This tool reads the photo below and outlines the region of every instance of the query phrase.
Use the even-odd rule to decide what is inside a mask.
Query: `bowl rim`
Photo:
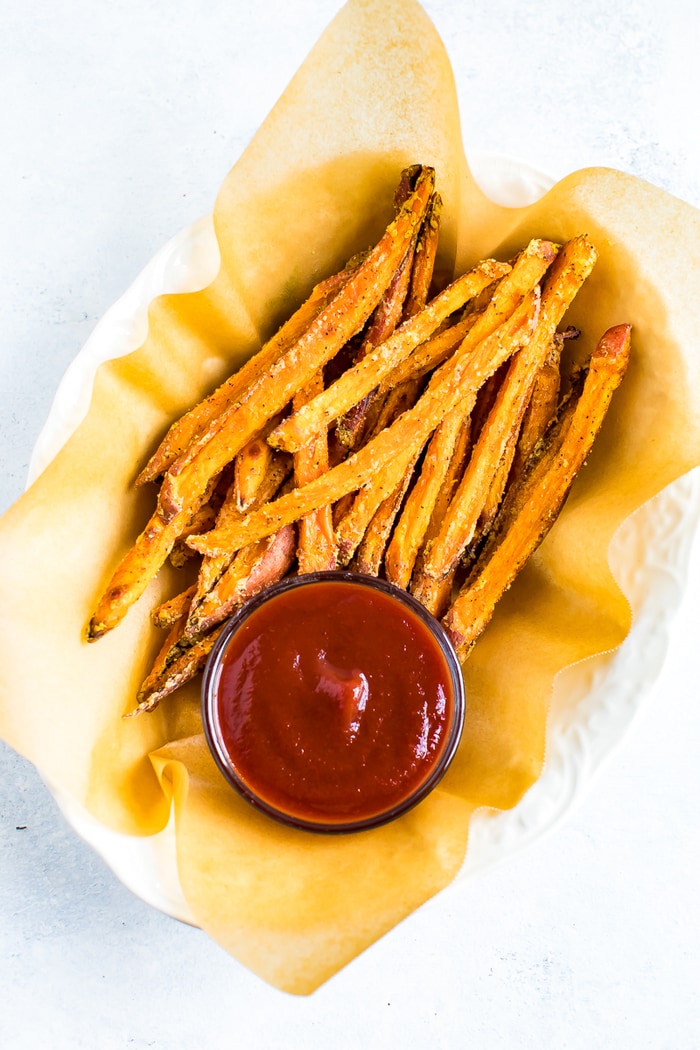
[[[382,578],[346,570],[328,570],[285,578],[271,585],[250,599],[236,611],[226,623],[207,660],[201,685],[201,713],[205,739],[217,766],[227,782],[243,799],[256,809],[283,824],[300,830],[326,834],[342,834],[376,828],[393,821],[415,807],[431,793],[446,773],[458,749],[464,728],[466,705],[465,685],[460,662],[448,633],[439,621],[413,595]],[[229,641],[243,623],[264,604],[289,591],[328,582],[353,585],[377,590],[404,605],[426,626],[436,641],[443,656],[452,686],[452,711],[447,739],[428,776],[404,799],[385,810],[360,818],[337,821],[316,820],[288,813],[262,798],[238,776],[220,733],[217,706],[217,694],[220,670]]]

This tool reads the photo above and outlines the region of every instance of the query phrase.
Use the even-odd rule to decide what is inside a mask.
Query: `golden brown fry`
[[[442,206],[442,197],[436,192],[432,197],[419,233],[413,263],[410,286],[404,310],[404,319],[408,319],[422,310],[428,301],[438,244]]]
[[[259,486],[249,511],[268,502],[276,494],[291,471],[292,467],[291,457],[280,453],[274,453],[266,473]],[[200,566],[193,603],[193,607],[197,606],[202,599],[212,588],[230,563],[235,553],[231,552],[217,557],[205,557]],[[234,486],[232,484],[220,509],[217,521],[217,527],[224,528],[231,522],[241,520],[245,513],[237,509],[237,498]]]
[[[148,695],[139,694],[140,702],[134,710],[128,713],[123,717],[133,717],[142,713],[153,711],[164,698],[192,679],[204,666],[224,626],[222,625],[211,633],[197,640],[194,644],[180,651],[176,658],[167,666]]]
[[[263,481],[272,461],[273,451],[267,441],[268,436],[281,420],[281,414],[276,414],[266,424],[238,453],[234,460],[234,493],[236,506],[239,511],[243,512],[253,505],[259,488]]]
[[[166,525],[158,515],[154,514],[132,548],[127,553],[117,567],[106,589],[88,626],[87,641],[95,641],[117,625],[132,605],[141,597],[149,583],[166,560],[175,543],[196,511],[196,506],[189,514],[183,513]]]
[[[240,551],[212,589],[191,613],[183,633],[185,638],[195,638],[230,616],[236,608],[270,585],[283,577],[290,570],[296,555],[296,535],[293,525],[288,525],[272,536],[256,542]]]
[[[138,486],[162,476],[170,467],[226,408],[237,401],[286,351],[297,342],[322,310],[326,308],[341,288],[346,284],[361,261],[359,256],[350,261],[344,270],[316,285],[310,296],[260,350],[210,395],[173,423],[160,445],[136,480]]]
[[[280,410],[351,337],[365,322],[381,298],[403,256],[417,226],[421,221],[434,184],[434,171],[425,167],[418,177],[415,190],[384,235],[328,306],[320,313],[297,343],[250,388],[244,398],[228,408],[190,447],[187,453],[174,462],[165,477],[159,495],[159,515],[168,522],[195,500],[208,483],[259,429],[270,415]]]
[[[151,670],[138,691],[138,700],[142,699],[149,695],[158,685],[170,665],[180,654],[181,650],[179,646],[187,620],[188,611],[186,607],[184,611],[176,621],[172,623],[164,641],[157,655]]]
[[[480,558],[470,578],[443,620],[462,660],[467,656],[481,632],[491,618],[496,603],[552,526],[561,509],[575,476],[585,461],[605,416],[612,396],[626,370],[630,353],[630,325],[619,325],[605,333],[592,357],[582,392],[571,412],[566,425],[555,428],[555,437],[541,458],[507,497],[493,532],[489,548]]]
[[[391,497],[411,468],[420,450],[410,447],[384,464],[373,475],[371,479],[359,489],[349,509],[337,526],[336,531],[339,564],[343,566],[348,565],[383,502]]]
[[[297,556],[299,574],[331,570],[337,566],[337,548],[333,524],[332,507],[328,505],[319,508],[300,520]],[[294,454],[294,474],[296,486],[301,486],[327,472],[329,464],[328,437],[325,431]],[[295,396],[292,409],[297,410],[324,389],[323,375],[320,370],[307,387]]]
[[[469,315],[453,325],[444,329],[417,347],[412,354],[393,369],[380,385],[379,390],[380,398],[400,389],[405,383],[421,378],[444,362],[460,345],[474,324],[478,315]]]
[[[450,604],[456,571],[455,569],[441,580],[434,579],[423,573],[419,573],[411,587],[411,592],[432,615],[439,619],[445,614]]]
[[[474,452],[457,492],[425,559],[424,571],[429,576],[440,580],[455,568],[461,555],[471,540],[495,474],[507,447],[517,439],[523,414],[532,390],[534,378],[549,352],[556,328],[574,297],[593,267],[596,257],[595,251],[587,238],[577,238],[565,244],[543,286],[539,320],[533,337],[509,367],[508,373],[496,396],[494,405],[474,448]]]
[[[428,300],[439,236],[440,217],[442,202],[439,194],[433,193],[426,214],[417,236],[415,246],[408,251],[403,264],[405,279],[395,295],[396,314],[392,314],[392,326],[386,325],[384,331],[378,333],[380,337],[373,339],[372,345],[376,346],[391,335],[399,320],[408,320],[424,308]],[[367,423],[370,414],[376,417],[376,411],[371,413],[372,403],[383,402],[385,395],[376,389],[367,394],[343,416],[339,419],[336,429],[339,439],[350,449],[357,448],[368,432]]]
[[[408,587],[417,555],[425,536],[440,492],[444,486],[458,439],[465,427],[465,419],[462,406],[458,405],[442,421],[433,434],[426,451],[419,477],[408,496],[386,552],[386,574],[389,581],[402,588]]]
[[[162,603],[152,613],[152,621],[155,626],[164,629],[169,628],[188,611],[196,591],[196,585],[193,585],[172,598]]]
[[[557,333],[554,338],[547,358],[535,379],[532,396],[524,416],[513,460],[512,470],[513,476],[519,476],[523,471],[530,456],[543,436],[549,424],[555,415],[560,389],[560,360],[564,338]]]
[[[369,393],[403,360],[421,343],[430,337],[444,320],[505,272],[502,265],[492,260],[486,260],[451,284],[422,311],[401,325],[395,334],[369,353],[328,388],[279,425],[269,436],[271,445],[291,451],[295,451]]]
[[[403,477],[392,493],[384,499],[377,509],[363,537],[356,556],[355,567],[359,573],[378,576],[380,571],[391,532],[409,486],[412,480],[417,459],[414,455],[413,460],[405,471]]]
[[[383,466],[404,456],[406,466],[414,453],[418,453],[444,414],[461,401],[473,397],[486,378],[528,340],[539,313],[539,293],[536,289],[520,301],[519,306],[504,321],[502,310],[494,308],[499,323],[488,336],[473,346],[471,338],[477,324],[470,332],[457,353],[437,370],[415,407],[405,412],[391,425],[343,462],[321,477],[249,515],[241,522],[225,530],[216,529],[200,537],[190,537],[188,544],[203,554],[214,554],[242,547],[277,530],[320,506],[334,502],[345,494],[366,485]]]
[[[409,286],[414,247],[415,236],[375,313],[374,318],[355,361],[361,361],[369,353],[393,334],[401,318],[404,302]],[[355,448],[360,441],[364,428],[364,420],[373,392],[369,392],[343,414],[339,418],[336,427],[336,434],[339,441],[348,448]]]

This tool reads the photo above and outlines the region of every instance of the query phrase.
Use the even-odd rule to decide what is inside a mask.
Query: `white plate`
[[[621,526],[610,547],[610,565],[632,605],[634,616],[631,632],[620,648],[567,669],[556,679],[548,726],[546,759],[542,775],[512,811],[479,810],[472,819],[468,852],[458,882],[490,866],[555,828],[581,799],[595,771],[623,739],[661,669],[667,649],[670,624],[681,601],[692,542],[700,514],[700,472],[695,471],[664,490]],[[207,286],[218,273],[219,255],[211,218],[206,217],[179,234],[160,251],[125,294],[105,315],[62,379],[47,420],[34,449],[29,472],[30,483],[53,458],[88,411],[95,371],[101,362],[132,352],[142,344],[147,334],[147,307],[160,294],[195,291]],[[69,824],[93,847],[128,888],[152,906],[182,921],[193,922],[178,881],[172,821],[162,833],[145,839],[120,835],[102,826],[55,785],[48,784]],[[535,202],[552,184],[551,178],[510,157],[487,154],[470,158],[471,171],[481,188],[499,204],[515,207]]]

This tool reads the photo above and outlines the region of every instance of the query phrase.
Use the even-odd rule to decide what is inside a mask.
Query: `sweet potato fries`
[[[565,338],[579,333],[562,328],[568,308],[595,264],[596,250],[584,235],[562,245],[535,239],[509,260],[486,259],[431,296],[441,214],[433,169],[415,164],[402,173],[395,198],[396,214],[375,246],[319,285],[280,330],[231,378],[173,425],[138,476],[136,484],[159,483],[156,506],[149,523],[115,571],[89,624],[88,640],[95,640],[117,625],[168,557],[178,566],[200,556],[197,580],[154,611],[153,623],[167,631],[155,663],[139,691],[135,712],[148,711],[202,668],[225,619],[252,596],[290,572],[319,572],[347,565],[361,573],[378,574],[411,591],[445,624],[461,656],[467,656],[502,594],[555,521],[576,474],[586,458],[630,355],[630,327],[622,324],[604,334],[585,368],[563,367]]]

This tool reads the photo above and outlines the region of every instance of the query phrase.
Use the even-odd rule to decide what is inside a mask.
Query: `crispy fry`
[[[631,329],[629,325],[619,325],[605,333],[592,357],[582,393],[575,404],[566,425],[555,428],[555,437],[534,468],[523,477],[506,501],[492,534],[494,538],[489,548],[479,560],[470,578],[445,617],[444,623],[462,659],[466,657],[483,629],[491,618],[496,603],[554,523],[578,471],[584,463],[605,416],[613,393],[621,381],[629,362]]]
[[[273,452],[267,441],[268,436],[281,420],[281,414],[276,414],[265,425],[237,454],[234,461],[234,495],[237,509],[242,512],[251,507],[255,500],[257,492],[271,464]]]
[[[460,345],[476,321],[478,314],[470,315],[445,328],[416,348],[412,354],[393,369],[380,385],[379,390],[380,399],[394,391],[400,390],[405,383],[420,379],[444,362]]]
[[[409,287],[415,240],[415,236],[375,313],[372,323],[358,353],[356,362],[361,360],[376,347],[392,335],[401,319],[404,302]],[[348,448],[357,447],[364,428],[364,418],[373,392],[369,392],[338,418],[336,429],[337,439]]]
[[[339,565],[348,565],[354,555],[374,517],[385,500],[390,499],[392,495],[401,484],[404,477],[408,473],[420,450],[409,447],[394,458],[386,462],[375,472],[370,480],[360,488],[347,512],[337,525],[336,532]]]
[[[270,415],[280,410],[347,341],[365,322],[377,304],[405,253],[415,228],[421,221],[434,184],[434,171],[424,167],[416,182],[416,189],[378,243],[327,307],[320,313],[297,343],[248,390],[246,397],[224,411],[170,468],[164,479],[159,496],[159,515],[167,522],[196,499],[208,482],[261,427]]]
[[[428,301],[438,246],[442,205],[442,197],[436,192],[432,197],[418,236],[411,277],[410,287],[404,310],[404,319],[408,319],[421,311]]]
[[[157,655],[151,670],[138,691],[138,699],[140,700],[146,697],[158,686],[159,682],[164,676],[169,666],[180,654],[180,643],[187,620],[188,611],[186,607],[181,616],[171,624],[165,639]]]
[[[327,505],[302,518],[299,524],[299,531],[297,557],[299,574],[334,569],[337,561],[337,548],[333,526],[332,507]],[[329,465],[328,438],[324,431],[301,449],[294,456],[294,474],[296,486],[301,486],[327,472]],[[293,406],[295,411],[324,389],[323,373],[319,371],[307,387],[295,395]]]
[[[183,632],[184,638],[195,638],[230,616],[235,609],[253,596],[283,577],[293,564],[296,554],[296,535],[293,525],[283,527],[278,533],[250,545],[240,551],[212,589],[191,613]]]
[[[495,475],[509,443],[513,444],[519,430],[522,416],[531,393],[535,371],[541,364],[546,351],[544,339],[534,336],[512,361],[505,379],[497,395],[492,409],[475,445],[468,467],[426,555],[423,570],[427,576],[437,579],[444,578],[456,569],[460,556],[472,537]]]
[[[117,625],[121,621],[128,610],[141,596],[168,556],[174,545],[195,512],[196,508],[188,514],[184,513],[166,525],[158,515],[154,514],[132,548],[127,553],[117,567],[106,589],[88,626],[87,641],[95,641]]]
[[[280,453],[274,453],[268,468],[249,509],[262,505],[276,494],[291,471],[292,467],[291,457]],[[193,603],[193,607],[197,606],[202,599],[212,588],[231,562],[235,552],[231,552],[217,557],[205,557],[200,566]],[[217,521],[217,527],[226,527],[229,522],[242,520],[244,512],[238,511],[235,487],[232,484],[220,509]]]
[[[428,445],[419,476],[406,501],[386,553],[386,576],[391,582],[400,587],[408,587],[416,558],[428,528],[438,496],[444,485],[460,433],[464,431],[466,423],[462,406],[458,405],[443,420],[435,431]]]
[[[476,444],[468,467],[446,515],[425,559],[424,572],[437,580],[444,577],[455,568],[462,553],[472,538],[494,476],[507,447],[517,439],[523,414],[532,390],[535,376],[549,352],[557,325],[595,263],[596,252],[586,238],[577,238],[564,245],[543,287],[539,320],[532,339],[510,366],[505,380],[496,396],[495,402]]]
[[[305,405],[282,423],[269,435],[271,445],[291,451],[295,451],[370,392],[417,346],[430,337],[444,320],[491,283],[504,272],[502,265],[492,260],[486,260],[451,284],[422,311],[404,323],[393,336],[370,352],[352,368],[348,370],[332,385]]]
[[[473,347],[471,338],[479,324],[474,326],[455,355],[441,366],[433,376],[426,390],[413,408],[405,412],[391,425],[346,460],[321,477],[249,515],[241,522],[225,530],[215,529],[200,537],[189,537],[188,544],[203,554],[214,554],[244,546],[276,531],[284,525],[367,484],[384,465],[405,455],[405,464],[421,449],[444,414],[461,401],[473,397],[486,378],[528,340],[539,311],[539,294],[536,289],[520,301],[520,305],[504,321],[501,304],[494,308],[493,331]],[[502,323],[496,327],[496,318]]]
[[[124,717],[133,717],[142,713],[153,711],[163,699],[189,681],[202,669],[220,634],[223,629],[222,625],[187,648],[180,651],[177,656],[159,677],[154,687],[147,695],[142,697],[137,707],[132,711],[127,713]]]
[[[416,240],[415,250],[407,252],[405,273],[406,277],[405,287],[401,302],[403,321],[411,318],[425,307],[428,300],[439,236],[440,217],[442,202],[440,195],[434,192]],[[367,394],[339,420],[336,430],[341,441],[351,449],[358,447],[367,432],[367,420],[373,402],[382,402],[386,395],[375,389]],[[392,335],[393,329],[387,329],[382,337],[373,341],[375,345]],[[394,322],[394,328],[401,318],[397,316]]]
[[[172,424],[160,445],[136,479],[136,484],[141,485],[160,477],[205,429],[230,405],[236,402],[304,333],[322,310],[326,308],[341,288],[345,285],[362,261],[362,256],[352,258],[343,270],[316,285],[308,298],[260,350],[211,394]]]
[[[377,509],[363,537],[356,556],[355,565],[358,572],[368,575],[378,576],[380,571],[389,539],[394,523],[412,479],[418,456],[413,459],[405,471],[402,479],[390,495],[385,498]]]
[[[154,626],[164,629],[169,628],[188,611],[196,591],[196,585],[194,584],[174,597],[162,603],[153,611],[151,616]]]
[[[564,338],[557,333],[554,338],[547,358],[536,376],[531,399],[524,415],[512,465],[513,475],[517,476],[523,471],[530,456],[543,436],[548,425],[555,415],[560,389],[560,361]]]

